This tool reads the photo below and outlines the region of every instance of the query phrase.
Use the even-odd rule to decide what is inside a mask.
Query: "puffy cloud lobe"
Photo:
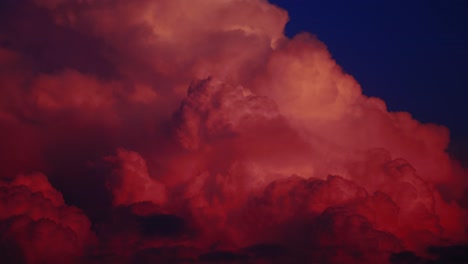
[[[117,56],[114,62],[121,73],[132,78],[139,78],[154,81],[155,73],[170,76],[171,81],[189,80],[194,76],[202,78],[215,74],[219,77],[236,81],[244,81],[263,64],[269,52],[284,37],[282,33],[287,19],[286,12],[263,1],[215,1],[211,0],[192,2],[183,0],[177,1],[157,1],[140,0],[131,2],[125,1],[108,1],[104,4],[96,1],[61,1],[59,8],[53,8],[55,20],[58,24],[69,26],[87,34],[91,33],[102,38],[112,46]],[[216,23],[206,23],[206,21],[216,21]],[[145,70],[134,70],[137,68]]]
[[[185,148],[192,150],[196,150],[202,147],[203,141],[210,141],[219,137],[232,135],[243,132],[242,130],[250,123],[255,123],[273,119],[279,116],[275,103],[265,98],[257,96],[247,89],[240,86],[236,87],[230,87],[209,79],[192,84],[188,91],[188,96],[182,103],[179,114],[181,120],[181,124],[178,130],[179,139]]]
[[[197,156],[201,156],[199,161],[201,168],[197,168],[202,176],[207,169],[208,174],[239,175],[234,177],[238,182],[237,187],[251,189],[262,188],[272,180],[284,175],[288,176],[294,173],[309,173],[311,169],[308,155],[312,154],[310,147],[288,123],[277,109],[276,103],[266,97],[257,95],[251,91],[241,86],[234,86],[221,83],[217,80],[206,79],[195,83],[190,86],[187,97],[182,103],[176,114],[176,126],[177,138],[182,146]]]
[[[360,98],[360,87],[352,77],[342,72],[341,68],[334,62],[323,44],[306,34],[295,36],[295,39],[285,44],[274,52],[269,59],[265,72],[265,76],[260,75],[261,79],[254,89],[256,89],[272,98],[279,104],[281,111],[289,117],[304,122],[315,120],[341,120],[349,108]]]
[[[3,243],[17,245],[22,253],[17,257],[24,258],[27,263],[58,263],[71,260],[82,255],[85,249],[93,240],[93,235],[90,229],[91,223],[83,212],[78,208],[65,205],[61,194],[51,186],[44,175],[40,174],[21,175],[9,182],[0,182],[1,193],[0,216]]]
[[[158,204],[162,204],[166,202],[166,191],[164,185],[151,177],[149,174],[146,162],[138,153],[122,149],[117,149],[117,156],[110,156],[105,158],[108,162],[115,163],[115,168],[112,175],[107,182],[109,188],[113,195],[113,205],[130,205],[136,203],[147,201],[151,201]]]
[[[323,44],[307,35],[303,34],[296,37],[273,52],[263,73],[259,74],[252,84],[252,90],[270,97],[277,103],[281,113],[285,115],[314,142],[316,148],[320,148],[334,160],[341,160],[343,155],[348,161],[350,155],[355,155],[360,152],[375,148],[384,148],[397,157],[402,157],[410,161],[420,173],[437,182],[458,181],[462,180],[452,173],[449,156],[445,153],[448,143],[448,133],[445,128],[431,124],[421,124],[413,119],[409,113],[388,113],[384,102],[379,99],[362,96],[360,87],[352,77],[344,73],[332,58]],[[341,168],[332,173],[345,174]],[[329,145],[339,146],[333,148]],[[316,142],[319,137],[321,142]]]

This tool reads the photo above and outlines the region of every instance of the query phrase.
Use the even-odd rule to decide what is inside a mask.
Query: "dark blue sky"
[[[271,0],[271,2],[288,10],[291,19],[286,28],[286,34],[292,36],[303,31],[311,32],[327,45],[331,53],[344,70],[354,76],[362,86],[366,95],[379,97],[385,100],[391,111],[408,111],[417,119],[424,122],[433,122],[448,126],[451,130],[453,138],[462,139],[468,138],[468,107],[465,95],[468,87],[468,25],[468,0],[410,0],[406,1],[374,0]]]

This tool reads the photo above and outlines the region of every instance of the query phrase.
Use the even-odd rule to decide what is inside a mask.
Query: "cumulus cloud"
[[[84,213],[78,208],[64,204],[62,196],[58,191],[51,186],[44,175],[38,173],[29,175],[21,175],[9,182],[0,182],[1,194],[0,215],[2,242],[6,244],[18,245],[21,253],[16,256],[12,256],[11,263],[20,262],[22,258],[27,263],[59,263],[63,261],[70,261],[82,255],[88,246],[92,245],[94,236],[91,230],[91,223]]]
[[[138,153],[121,149],[117,149],[117,157],[111,156],[105,158],[109,162],[116,163],[114,172],[107,182],[108,182],[108,187],[113,195],[113,201],[114,205],[129,205],[146,201],[151,201],[159,204],[164,203],[166,199],[165,186],[154,179],[152,179],[148,172],[146,162]]]
[[[6,2],[7,12],[0,10],[0,185],[0,258],[13,263],[140,263],[188,261],[195,263],[302,263],[307,262],[346,263],[403,263],[407,261],[449,261],[451,255],[463,260],[460,248],[467,243],[466,170],[446,152],[449,142],[449,129],[433,124],[422,124],[405,112],[389,112],[381,99],[364,96],[361,86],[333,60],[324,43],[309,34],[301,34],[290,39],[283,35],[288,13],[264,0],[201,0],[197,1],[173,0],[86,0],[29,0]]]

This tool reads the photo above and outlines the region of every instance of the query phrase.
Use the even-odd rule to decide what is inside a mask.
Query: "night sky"
[[[468,85],[468,17],[468,1],[458,0],[374,1],[366,0],[355,1],[337,0],[326,1],[306,0],[272,0],[272,2],[288,10],[290,19],[286,27],[286,34],[292,36],[303,31],[312,33],[325,43],[338,64],[357,79],[366,95],[379,97],[385,100],[390,111],[408,111],[417,119],[423,122],[433,122],[450,127],[452,139],[459,141],[468,139],[468,109],[465,96]]]

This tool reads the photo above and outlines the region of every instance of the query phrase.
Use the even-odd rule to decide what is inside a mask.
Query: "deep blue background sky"
[[[286,35],[291,36],[303,31],[312,33],[327,45],[332,55],[345,70],[356,78],[361,85],[366,95],[379,97],[385,100],[390,111],[409,111],[419,121],[439,123],[449,127],[454,139],[468,139],[468,104],[467,100],[468,76],[468,0],[302,0],[269,0],[289,11],[290,20],[286,28]]]

